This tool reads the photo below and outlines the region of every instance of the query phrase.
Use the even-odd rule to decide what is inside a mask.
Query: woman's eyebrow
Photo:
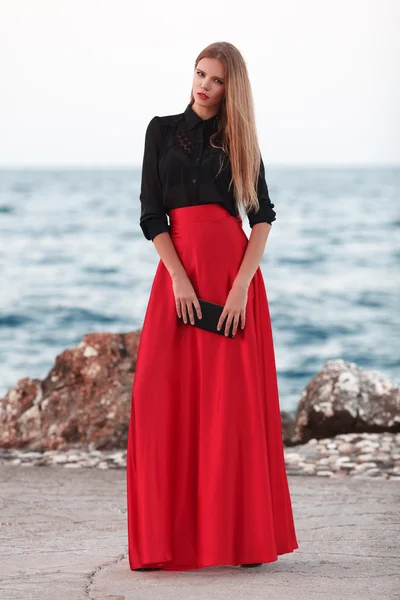
[[[223,78],[221,77],[215,76],[213,77],[219,79],[223,81]],[[205,71],[202,70],[198,68],[197,70],[201,71],[202,73],[206,74]]]

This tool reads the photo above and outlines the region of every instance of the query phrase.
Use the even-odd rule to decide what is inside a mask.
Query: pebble
[[[386,432],[382,433],[356,433],[339,434],[333,438],[311,439],[308,443],[284,448],[286,471],[288,475],[312,476],[337,478],[341,477],[368,478],[380,480],[384,478],[400,482],[400,433],[393,434]],[[87,451],[80,447],[64,451],[51,450],[42,452],[14,449],[0,449],[0,465],[7,463],[19,466],[55,466],[72,469],[86,468],[111,469],[126,469],[126,449],[103,451],[90,447]]]
[[[350,476],[355,478],[390,479],[400,481],[400,434],[385,433],[356,433],[339,434],[331,439],[325,438],[319,440],[312,438],[308,443],[289,447],[285,447],[285,459],[287,475],[298,475],[341,478]]]

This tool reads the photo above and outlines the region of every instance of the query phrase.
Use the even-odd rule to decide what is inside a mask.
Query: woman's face
[[[219,105],[222,101],[225,92],[224,75],[224,65],[218,59],[212,58],[202,58],[198,63],[194,72],[193,83],[193,94],[196,105],[209,108]],[[205,97],[199,95],[199,93],[203,93]]]

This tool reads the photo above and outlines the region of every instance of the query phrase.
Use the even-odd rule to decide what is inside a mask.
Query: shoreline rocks
[[[286,470],[288,475],[332,477],[343,477],[388,479],[400,482],[400,434],[386,433],[344,434],[319,440],[313,438],[304,444],[284,448]],[[119,468],[126,469],[126,450],[103,451],[92,449],[74,448],[64,451],[50,450],[42,452],[14,449],[0,449],[0,466],[7,464],[18,465],[23,467],[58,466],[66,468],[97,468],[105,470]]]
[[[288,474],[297,475],[310,475],[334,477],[342,476],[363,477],[372,477],[398,480],[400,483],[400,433],[382,432],[384,433],[349,433],[339,434],[333,437],[320,439],[312,438],[306,443],[285,448],[285,462]]]
[[[0,463],[27,466],[61,465],[66,468],[125,468],[127,440],[131,405],[131,394],[141,330],[123,334],[94,333],[85,335],[81,343],[57,356],[54,365],[44,380],[23,378],[0,400]],[[357,364],[340,360],[328,360],[319,373],[312,378],[302,393],[297,410],[294,415],[281,410],[282,435],[287,473],[294,475],[373,477],[400,480],[400,397],[399,386],[387,381],[381,373],[362,370]]]

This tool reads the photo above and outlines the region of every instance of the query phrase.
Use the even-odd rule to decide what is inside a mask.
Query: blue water
[[[304,387],[328,359],[341,358],[382,373],[392,380],[400,381],[400,168],[267,169],[267,180],[277,213],[261,264],[268,295],[273,329],[282,410],[293,411]],[[46,377],[58,353],[79,343],[86,332],[127,332],[141,327],[151,285],[159,259],[153,243],[145,239],[139,227],[140,170],[101,170],[0,170],[0,398],[20,377]],[[246,218],[243,226],[248,236],[250,231]]]

